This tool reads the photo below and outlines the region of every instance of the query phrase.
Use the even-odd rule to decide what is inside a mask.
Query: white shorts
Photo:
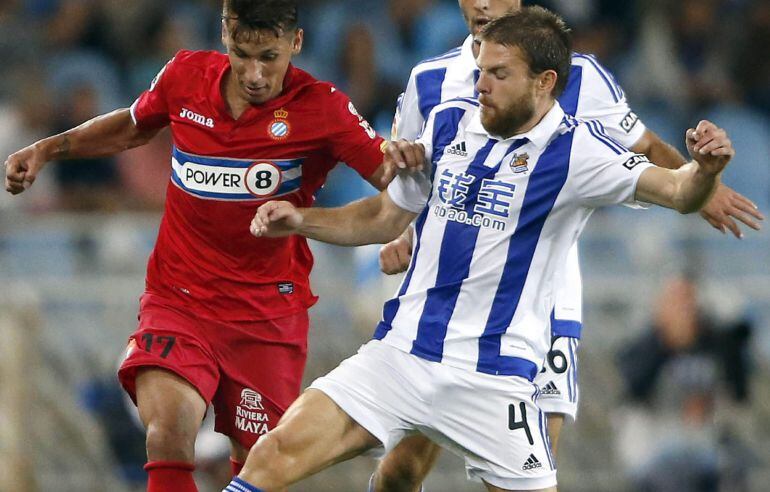
[[[579,342],[578,338],[564,337],[556,337],[553,341],[542,370],[538,374],[534,381],[539,388],[540,392],[537,403],[541,410],[546,413],[557,413],[564,414],[574,419],[576,418],[579,394],[578,377],[578,366],[577,353]]]
[[[464,456],[469,478],[483,480],[502,489],[531,490],[556,486],[556,472],[548,441],[545,414],[538,409],[535,400],[538,391],[533,383],[517,376],[498,376],[468,371],[425,360],[392,347],[381,341],[373,340],[327,375],[314,381],[310,387],[323,392],[358,423],[381,441],[388,452],[407,434],[421,432],[438,444]]]

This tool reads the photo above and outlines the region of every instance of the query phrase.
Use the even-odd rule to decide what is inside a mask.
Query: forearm
[[[711,174],[703,172],[697,163],[691,162],[680,168],[676,172],[681,174],[680,180],[681,180],[674,198],[674,208],[684,214],[695,212],[701,209],[708,201],[712,195],[720,181],[720,174]]]
[[[691,129],[686,132],[686,141],[688,153],[695,159],[676,170],[665,169],[661,167],[651,166],[644,169],[638,180],[635,195],[637,200],[673,208],[684,214],[700,210],[708,201],[720,183],[720,175],[734,154],[734,149],[725,131],[707,120],[701,120],[695,129]]]
[[[158,131],[141,131],[134,125],[129,109],[121,109],[96,117],[74,128],[60,134],[41,140],[35,144],[43,151],[47,161],[86,158],[95,158],[113,155],[122,151],[145,144],[155,135]]]
[[[719,175],[704,173],[696,162],[691,162],[676,170],[670,170],[658,167],[650,167],[643,172],[639,179],[635,196],[637,200],[674,209],[684,214],[691,213],[699,210],[709,199],[719,182]]]
[[[651,147],[647,156],[649,160],[659,166],[669,169],[678,169],[685,165],[688,161],[678,150],[671,145],[661,140],[658,144]]]
[[[388,198],[386,191],[379,195],[352,203],[343,207],[331,209],[317,208],[299,209],[302,216],[302,223],[297,233],[306,237],[328,243],[346,246],[356,246],[368,244],[382,244],[392,241],[404,230],[415,215],[395,206]]]
[[[688,161],[676,148],[664,141],[656,134],[650,130],[647,130],[644,135],[636,145],[631,149],[637,153],[645,155],[650,161],[663,168],[670,169],[678,169],[686,164]]]

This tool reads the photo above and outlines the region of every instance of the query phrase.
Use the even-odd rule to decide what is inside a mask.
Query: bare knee
[[[137,400],[139,413],[146,429],[146,438],[147,456],[150,461],[181,461],[192,462],[194,458],[194,443],[206,409],[206,403],[194,387],[177,375],[161,369],[145,369],[137,376]]]
[[[399,445],[379,463],[374,479],[375,492],[417,492],[421,490],[422,484],[438,456],[440,448],[429,443],[416,446],[411,443],[404,443],[408,446],[402,449]]]
[[[419,491],[424,477],[422,469],[419,465],[411,464],[406,461],[383,461],[377,469],[374,482],[376,492],[406,492]]]
[[[197,428],[192,429],[160,421],[156,423],[152,422],[147,426],[146,435],[146,445],[148,460],[153,461],[163,460],[166,461],[175,461],[194,462],[194,446],[197,433]]]
[[[280,430],[276,429],[260,438],[258,442],[251,448],[240,476],[249,482],[267,490],[278,490],[289,486],[288,478],[297,467],[297,459],[286,451],[283,434]]]

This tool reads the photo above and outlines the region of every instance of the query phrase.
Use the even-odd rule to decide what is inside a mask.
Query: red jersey
[[[248,228],[258,206],[271,199],[287,200],[299,207],[311,207],[315,193],[324,183],[328,172],[340,161],[346,163],[367,178],[383,163],[382,139],[373,132],[367,122],[360,117],[345,94],[290,65],[279,98],[251,107],[236,121],[228,112],[221,90],[223,77],[230,69],[228,57],[220,53],[181,51],[172,59],[130,109],[136,126],[146,130],[170,125],[173,139],[172,172],[157,242],[149,261],[146,281],[147,291],[161,295],[200,316],[226,320],[271,319],[309,308],[315,301],[308,282],[313,260],[305,238],[298,236],[274,239],[252,237]]]

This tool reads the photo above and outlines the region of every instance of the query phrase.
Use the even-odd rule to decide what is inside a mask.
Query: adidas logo
[[[541,395],[560,395],[561,393],[559,389],[556,386],[553,381],[549,381],[541,390]]]
[[[526,471],[542,467],[542,463],[533,455],[535,454],[530,454],[529,457],[522,467],[522,470]]]
[[[446,153],[455,155],[463,157],[467,157],[468,155],[466,147],[466,143],[463,141],[447,149]]]

